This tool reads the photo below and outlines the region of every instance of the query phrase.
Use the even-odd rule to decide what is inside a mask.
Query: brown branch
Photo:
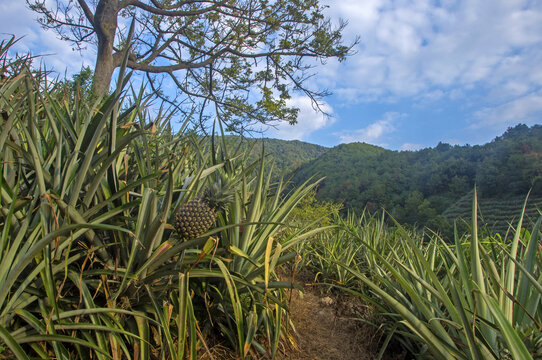
[[[166,10],[162,8],[158,8],[144,3],[138,0],[125,0],[120,3],[120,8],[124,8],[130,6],[134,6],[151,13],[156,15],[160,15],[170,17],[181,16],[179,17],[188,16],[195,16],[204,14],[217,9],[219,5],[215,4],[206,8],[192,11],[172,10]]]
[[[314,52],[301,52],[293,50],[287,51],[276,51],[257,53],[244,53],[240,51],[235,50],[228,47],[228,48],[224,49],[224,53],[229,53],[233,55],[245,58],[258,58],[274,56],[285,56],[308,57],[312,57],[325,56],[325,54],[321,54]]]
[[[143,61],[148,62],[150,62],[156,59],[175,39],[181,32],[182,29],[180,29],[175,32],[169,36],[169,37],[160,47],[156,47],[159,43],[161,36],[157,37],[156,43],[155,44],[151,50],[151,54]]]
[[[173,9],[179,6],[180,5],[163,6],[165,5],[161,4],[156,0],[151,0],[151,1],[155,7],[160,9],[167,10]],[[199,3],[205,3],[210,1],[208,1],[202,0],[204,1],[196,0],[189,1],[185,0],[182,5],[194,4]]]
[[[277,68],[281,70],[283,74],[284,74],[292,81],[296,88],[302,91],[305,95],[309,97],[313,104],[316,108],[316,110],[327,116],[331,115],[323,110],[320,103],[317,98],[325,96],[330,94],[325,90],[319,93],[310,90],[302,86],[302,82],[307,79],[299,81],[289,72],[286,69],[273,59],[271,60]]]
[[[164,96],[160,90],[161,86],[161,84],[158,85],[158,87],[155,86],[154,81],[151,77],[149,73],[144,74],[147,78],[149,82],[151,89],[155,95],[159,97],[162,101],[167,103],[171,105],[175,110],[175,111],[179,111],[183,113],[185,113],[179,104],[179,103],[170,100],[165,96]]]
[[[180,70],[201,68],[209,65],[222,55],[228,50],[222,49],[215,54],[211,56],[205,60],[197,63],[189,62],[181,62],[177,64],[171,65],[159,66],[155,66],[143,63],[139,63],[134,61],[129,60],[128,65],[131,69],[136,70],[144,71],[152,73],[158,73],[167,72],[167,73]]]
[[[172,72],[167,73],[178,88],[187,95],[191,97],[204,99],[210,96],[207,94],[200,94],[190,91],[184,86],[183,86]],[[232,104],[228,104],[221,100],[213,96],[212,97],[212,101],[216,104],[222,106],[231,108],[246,114],[246,116],[250,117],[254,114]],[[271,119],[272,122],[275,119]]]
[[[79,23],[64,21],[57,18],[53,19],[54,24],[42,24],[42,26],[44,26],[50,29],[55,29],[55,30],[61,27],[61,26],[65,26],[72,27],[80,29],[85,29],[90,31],[94,31],[94,27],[92,27]]]
[[[86,40],[95,34],[95,31],[92,31],[79,38],[78,42],[85,42],[89,40]]]
[[[94,16],[91,10],[85,0],[78,0],[78,2],[82,9],[86,17],[89,21],[94,28]]]

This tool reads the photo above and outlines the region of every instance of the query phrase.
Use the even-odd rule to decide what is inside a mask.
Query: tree
[[[357,41],[349,46],[343,45],[341,34],[347,23],[341,22],[335,27],[323,14],[323,9],[318,0],[58,0],[53,1],[37,0],[26,0],[29,7],[40,15],[38,20],[44,28],[55,30],[61,39],[71,42],[79,50],[90,44],[97,49],[92,88],[95,94],[103,94],[108,91],[114,70],[121,66],[125,51],[129,52],[127,67],[144,73],[152,88],[160,96],[181,110],[196,110],[200,117],[213,112],[233,128],[240,127],[249,120],[265,123],[281,120],[296,123],[298,109],[286,106],[292,91],[300,91],[311,98],[316,107],[327,92],[309,89],[305,81],[312,75],[317,62],[333,57],[343,61]],[[165,95],[160,86],[167,77],[176,85],[176,97]],[[130,43],[127,42],[131,20],[135,21],[135,31]]]
[[[83,97],[87,97],[90,95],[91,91],[93,73],[90,67],[87,66],[82,68],[80,72],[72,76],[72,80],[67,80],[66,83],[68,92],[75,95],[75,94],[80,93]]]

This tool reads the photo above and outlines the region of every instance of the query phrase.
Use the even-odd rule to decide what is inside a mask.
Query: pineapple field
[[[228,151],[218,137],[204,138],[186,133],[173,134],[166,112],[151,117],[147,107],[150,97],[127,85],[130,74],[120,73],[120,87],[104,98],[82,97],[81,92],[69,90],[64,83],[48,79],[45,72],[30,70],[28,57],[9,60],[6,54],[13,41],[1,43],[2,70],[0,107],[3,119],[0,134],[2,174],[0,180],[2,212],[0,323],[0,358],[115,359],[195,359],[205,354],[212,356],[213,349],[228,348],[239,358],[275,357],[281,343],[288,341],[288,315],[285,291],[296,285],[277,276],[277,268],[297,257],[295,246],[316,232],[304,227],[284,236],[286,219],[299,201],[317,185],[311,182],[286,194],[284,182],[271,182],[268,175],[264,176],[265,158],[249,163],[243,154]]]
[[[511,210],[508,231],[503,236],[481,231],[476,190],[470,196],[471,217],[465,232],[456,227],[452,243],[444,240],[437,232],[402,227],[385,212],[340,213],[341,205],[314,199],[320,180],[312,178],[294,187],[273,172],[273,164],[263,153],[258,157],[240,147],[229,147],[221,123],[217,121],[210,137],[191,131],[188,119],[177,133],[171,129],[171,113],[151,109],[152,95],[130,83],[130,73],[120,69],[117,88],[105,97],[95,97],[30,67],[30,57],[8,58],[13,39],[0,44],[0,147],[1,165],[0,188],[0,359],[461,359],[542,359],[542,268],[541,213],[524,203]]]

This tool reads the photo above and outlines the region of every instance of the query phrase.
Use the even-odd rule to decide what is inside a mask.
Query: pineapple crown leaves
[[[208,203],[211,208],[222,211],[226,210],[227,205],[232,202],[236,187],[236,182],[229,179],[222,175],[221,176],[217,175],[217,178],[215,182],[211,184],[205,189],[202,198]]]

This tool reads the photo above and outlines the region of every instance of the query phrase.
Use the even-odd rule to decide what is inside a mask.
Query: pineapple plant
[[[177,212],[174,219],[174,226],[177,232],[183,240],[193,239],[198,237],[207,231],[212,227],[216,220],[220,211],[225,211],[227,204],[231,202],[233,198],[233,189],[228,183],[220,179],[206,188],[201,196],[189,201],[181,206]]]

